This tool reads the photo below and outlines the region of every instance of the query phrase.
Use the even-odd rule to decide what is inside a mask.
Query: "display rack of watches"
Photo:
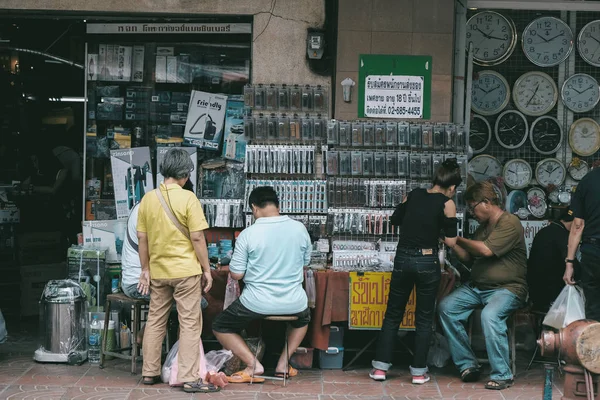
[[[399,232],[399,227],[391,225],[391,216],[395,210],[368,209],[352,208],[353,209],[333,208],[328,209],[328,233],[332,235],[340,234],[355,235],[397,235]]]
[[[218,227],[239,228],[244,227],[243,206],[243,200],[239,199],[200,199],[204,212],[205,216],[210,227]]]
[[[327,195],[326,191],[327,183],[325,180],[259,180],[251,179],[246,181],[245,206],[245,211],[249,212],[248,199],[250,194],[254,188],[262,186],[272,186],[279,196],[280,208],[280,212],[284,214],[290,213],[307,214],[327,214]]]
[[[360,178],[342,178],[336,177],[328,179],[328,196],[329,202],[332,207],[363,207],[386,208],[393,208],[402,202],[403,197],[406,193],[406,180],[383,180]]]
[[[278,145],[274,146],[266,145],[248,145],[246,149],[246,154],[245,173],[290,174],[315,174],[315,146],[296,146]]]

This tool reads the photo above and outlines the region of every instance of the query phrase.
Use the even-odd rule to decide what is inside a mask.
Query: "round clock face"
[[[546,187],[550,185],[559,186],[563,183],[566,177],[566,170],[563,164],[559,160],[552,158],[551,158],[540,161],[538,164],[535,171],[536,179],[541,186]]]
[[[532,168],[527,161],[520,159],[514,159],[509,161],[505,164],[503,172],[504,182],[509,188],[514,189],[521,189],[528,186],[533,176]]]
[[[544,218],[545,215],[547,210],[547,205],[544,199],[539,199],[537,202],[528,204],[528,208],[532,215],[536,218]]]
[[[592,110],[597,104],[600,99],[600,89],[597,81],[589,75],[585,74],[574,74],[564,82],[561,92],[561,97],[564,105],[574,112],[581,113]]]
[[[554,66],[559,64],[566,60],[573,48],[573,34],[569,26],[564,22],[558,18],[545,16],[532,21],[525,29],[523,33],[522,42],[523,50],[528,59],[537,66],[546,67]]]
[[[483,117],[479,115],[474,115],[472,120],[470,124],[469,139],[469,143],[473,151],[473,154],[478,154],[484,151],[488,146],[491,140],[492,136],[492,132],[491,127],[488,121]]]
[[[520,112],[509,110],[504,112],[497,118],[495,126],[495,135],[500,145],[507,149],[515,149],[523,145],[527,138],[528,134],[528,123],[525,117]]]
[[[529,203],[534,203],[538,200],[544,200],[545,198],[545,194],[544,190],[538,187],[533,187],[527,191],[527,198]]]
[[[589,64],[600,68],[600,20],[595,20],[584,26],[580,32],[577,40],[578,50],[581,57]]]
[[[571,126],[569,133],[569,145],[575,153],[581,156],[589,156],[597,152],[600,148],[600,126],[597,122],[590,118],[583,118],[575,121]]]
[[[513,89],[513,100],[517,108],[526,115],[535,116],[539,116],[547,113],[555,106],[558,98],[558,89],[552,78],[548,75],[542,72],[533,71],[525,74],[518,78]]]
[[[548,194],[548,199],[553,203],[558,204],[559,202],[558,196],[559,192],[558,189],[557,189]]]
[[[567,205],[570,204],[571,200],[571,192],[567,191],[559,191],[558,195],[558,199],[560,203]]]
[[[473,43],[474,62],[479,65],[496,65],[506,60],[513,53],[517,40],[516,31],[513,21],[496,12],[488,11],[484,11],[476,14],[467,21],[467,31],[466,35],[467,45]]]
[[[468,164],[469,169],[469,173],[472,175],[476,182],[483,181],[490,178],[501,176],[502,172],[502,166],[498,160],[494,157],[487,155],[478,155],[471,160]]]
[[[534,149],[541,154],[546,155],[555,153],[561,146],[563,139],[563,133],[561,125],[555,117],[543,116],[535,120],[531,126],[530,135],[530,141]]]
[[[585,161],[578,159],[574,159],[569,165],[568,172],[572,179],[579,181],[589,172],[589,165]]]
[[[478,72],[477,77],[472,83],[472,110],[477,113],[483,115],[493,115],[498,113],[505,108],[509,101],[510,95],[510,89],[508,83],[504,77],[495,71],[486,70]]]

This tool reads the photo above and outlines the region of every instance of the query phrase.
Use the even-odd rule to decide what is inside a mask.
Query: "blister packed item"
[[[363,175],[362,157],[362,153],[358,151],[354,151],[352,152],[351,153],[351,175],[354,176],[358,176]]]
[[[313,89],[314,88],[309,85],[305,85],[302,89],[302,111],[307,112],[313,111],[314,107],[314,94]]]
[[[288,86],[284,84],[278,88],[278,109],[281,110],[286,110],[290,109],[290,92]]]
[[[330,208],[328,212],[328,233],[332,235],[338,234],[361,235],[397,235],[399,232],[399,228],[392,225],[390,219],[394,210],[383,210],[363,209],[351,208],[353,209],[335,208]]]
[[[390,122],[386,123],[386,145],[389,146],[397,146],[398,144],[398,124],[395,122]]]
[[[424,124],[421,126],[422,138],[421,144],[423,150],[429,150],[433,149],[433,126],[430,124]]]
[[[352,146],[357,147],[359,147],[363,145],[363,123],[360,121],[354,121],[356,122],[352,122],[351,127],[352,132],[351,135],[352,142]]]
[[[212,227],[239,228],[244,227],[243,206],[243,200],[229,199],[201,199],[200,201],[203,207],[204,213],[209,226]]]
[[[339,143],[339,130],[338,132],[339,125],[338,121],[334,120],[330,120],[327,124],[327,144],[334,145],[340,144]]]
[[[398,176],[404,178],[408,177],[410,176],[409,169],[409,153],[407,152],[399,152],[398,155]]]
[[[445,137],[445,129],[444,125],[439,124],[435,124],[433,128],[433,149],[437,151],[440,151],[444,149]]]
[[[254,108],[257,110],[261,110],[266,109],[266,92],[265,87],[261,84],[257,85],[259,86],[255,86],[254,91]]]
[[[372,122],[368,121],[363,123],[363,142],[364,146],[373,146],[375,141],[375,124]]]
[[[386,175],[386,167],[385,152],[375,152],[374,155],[374,176],[379,177],[385,177]]]
[[[250,194],[254,188],[262,186],[272,186],[279,196],[281,213],[314,214],[325,214],[327,211],[327,182],[324,180],[257,180],[253,179],[246,181],[244,206],[246,212],[250,211],[248,201]]]
[[[363,175],[368,177],[374,175],[374,156],[373,152],[367,151],[363,152],[362,151],[363,161]]]
[[[342,146],[350,146],[351,144],[351,123],[346,121],[340,121],[338,127],[339,145]]]
[[[398,176],[398,166],[397,153],[395,152],[386,152],[386,175],[389,177],[394,177]]]
[[[405,147],[409,145],[410,127],[409,123],[404,122],[400,122],[399,124],[398,122],[398,145],[401,146]]]
[[[265,90],[266,96],[266,110],[273,111],[278,109],[278,89],[274,84],[270,84]]]
[[[349,151],[340,151],[339,154],[339,174],[344,176],[351,175],[352,166],[351,165],[351,152]]]
[[[414,150],[419,149],[421,149],[422,145],[422,134],[421,125],[417,124],[411,124],[409,129],[410,135],[410,148]]]
[[[244,195],[244,184],[246,177],[244,171],[244,164],[229,162],[218,161],[213,163],[206,162],[202,164],[200,172],[201,188],[199,197],[203,198],[218,199],[241,199]]]
[[[327,175],[333,175],[331,176],[339,175],[339,153],[336,151],[328,151],[327,154]]]
[[[251,145],[247,147],[245,168],[245,172],[254,174],[258,173],[265,174],[315,174],[315,146],[297,146],[279,145],[275,146],[261,145]]]

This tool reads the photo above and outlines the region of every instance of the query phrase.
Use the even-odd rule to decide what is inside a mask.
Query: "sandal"
[[[465,382],[474,382],[478,380],[481,372],[479,368],[478,368],[472,367],[474,368],[468,368],[462,371],[461,370],[460,376],[462,381]]]
[[[143,377],[142,383],[145,385],[153,385],[159,383],[160,383],[160,377],[158,376],[154,376],[152,377]]]
[[[220,388],[211,383],[207,383],[200,380],[196,382],[192,382],[184,383],[183,391],[187,393],[210,393],[219,392]]]
[[[508,379],[504,380],[491,380],[486,383],[485,388],[491,390],[502,390],[508,388],[514,384],[514,380],[512,379]]]
[[[274,377],[281,378],[289,379],[289,378],[297,376],[298,372],[298,370],[297,370],[290,365],[287,373],[285,372],[276,372],[274,373]]]

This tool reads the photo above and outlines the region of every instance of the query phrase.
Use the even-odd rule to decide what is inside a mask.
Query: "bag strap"
[[[137,252],[139,252],[139,248],[138,244],[136,244],[130,234],[129,229],[129,223],[131,216],[131,212],[130,215],[127,220],[126,229],[126,233],[127,239],[131,247]],[[134,208],[139,206],[139,203],[135,205]],[[133,208],[132,211],[133,213]]]
[[[169,206],[168,206],[159,187],[155,191],[158,198],[166,214],[176,227],[186,238],[190,239],[189,230],[182,225],[173,213]]]

